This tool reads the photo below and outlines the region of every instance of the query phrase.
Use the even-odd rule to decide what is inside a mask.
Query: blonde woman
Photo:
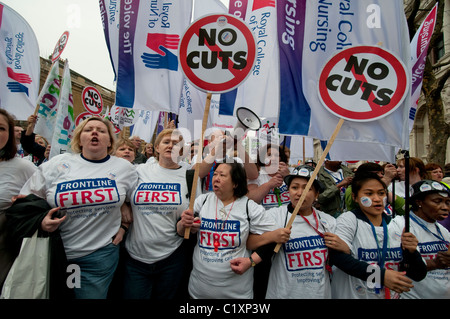
[[[54,157],[49,161],[41,165],[38,170],[22,188],[21,194],[27,195],[32,193],[46,200],[52,208],[42,221],[41,226],[42,230],[52,232],[59,229],[69,264],[75,264],[80,267],[81,283],[80,288],[74,288],[75,297],[82,299],[105,299],[118,262],[119,252],[118,245],[125,231],[121,225],[121,206],[134,187],[137,177],[134,167],[128,161],[110,155],[113,149],[115,138],[109,121],[98,117],[92,117],[85,120],[76,127],[71,145],[73,153],[66,153]]]

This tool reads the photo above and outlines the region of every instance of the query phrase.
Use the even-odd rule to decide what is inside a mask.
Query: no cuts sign
[[[255,61],[256,43],[253,34],[247,25],[242,21],[230,15],[224,14],[214,14],[203,17],[197,20],[188,28],[183,36],[180,44],[179,53],[180,64],[187,78],[194,86],[203,91],[210,92],[221,93],[229,91],[235,88],[248,77]]]
[[[67,44],[69,36],[69,31],[65,31],[61,36],[58,41],[53,51],[52,56],[52,63],[53,63],[58,60]]]
[[[82,94],[82,102],[85,107],[86,110],[91,113],[97,115],[101,113],[103,108],[103,102],[102,97],[100,93],[96,88],[91,86],[88,86],[83,89]]]
[[[371,121],[379,119],[391,113],[402,103],[409,91],[409,80],[406,68],[402,62],[393,54],[379,47],[369,46],[356,46],[339,52],[330,59],[325,65],[319,79],[319,96],[323,104],[330,112],[344,119],[355,121]]]

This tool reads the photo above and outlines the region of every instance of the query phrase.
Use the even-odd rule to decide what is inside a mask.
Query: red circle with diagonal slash
[[[339,52],[330,58],[321,72],[319,79],[319,97],[323,105],[332,113],[342,118],[354,121],[371,121],[379,119],[391,113],[401,105],[409,91],[409,80],[406,68],[402,62],[393,54],[379,47],[371,46],[356,46]],[[375,79],[370,77],[367,71],[371,64],[381,65],[388,70],[388,74],[385,78]],[[376,94],[378,89],[388,90],[392,92],[391,94],[383,94],[383,97],[389,96],[389,103],[382,105],[376,103],[381,100]],[[342,92],[342,84],[344,78],[347,81],[346,92],[350,92],[353,84],[358,83],[362,83],[355,94],[346,94]],[[356,71],[355,63],[351,69],[344,70],[350,58],[355,61],[359,71]],[[331,78],[335,79],[332,85],[337,84],[332,91],[326,84]],[[369,91],[364,93],[367,88]]]
[[[55,46],[52,56],[52,63],[53,63],[57,60],[58,60],[67,44],[69,36],[69,31],[65,31],[61,36]]]
[[[242,21],[231,15],[225,14],[213,14],[201,18],[193,22],[185,32],[180,43],[179,52],[179,56],[180,64],[186,77],[194,86],[203,91],[214,93],[221,93],[229,91],[235,88],[247,78],[253,67],[256,55],[256,42],[252,32],[248,26]],[[213,45],[207,41],[200,45],[199,37],[200,29],[206,30],[210,36],[214,28],[217,35],[226,28],[235,30],[236,38],[233,44],[229,45],[224,45],[217,40]],[[218,58],[217,65],[213,68],[208,68],[202,65],[202,56],[194,58],[198,63],[199,67],[195,69],[188,65],[188,58],[191,53],[199,52],[205,54],[206,58],[210,63],[213,50],[218,54],[231,52],[231,58],[226,57]],[[246,66],[240,69],[232,68],[236,65],[236,60],[233,60],[233,55],[237,52],[245,52]],[[229,41],[230,37],[227,38],[226,32],[223,32],[223,42]],[[223,69],[223,59],[228,59],[227,68]]]

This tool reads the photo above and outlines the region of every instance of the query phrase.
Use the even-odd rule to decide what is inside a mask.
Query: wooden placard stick
[[[291,227],[298,212],[305,199],[307,194],[313,183],[329,151],[345,120],[341,118],[338,123],[324,151],[321,156],[321,157],[308,182],[293,212],[291,217],[286,226],[287,229]],[[277,244],[274,250],[275,253],[279,253],[278,252],[281,247],[281,244]]]
[[[194,173],[193,181],[191,191],[189,209],[193,210],[196,194],[197,186],[199,171],[199,167],[202,160],[203,148],[204,139],[204,135],[206,128],[209,115],[210,106],[212,97],[212,93],[207,93],[204,114],[202,124],[202,128],[201,137],[199,142],[199,146],[197,154],[197,158]],[[189,239],[190,231],[190,227],[186,228],[185,229],[184,239]]]

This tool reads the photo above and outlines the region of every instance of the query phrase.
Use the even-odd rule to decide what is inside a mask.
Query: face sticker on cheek
[[[361,197],[360,201],[361,205],[365,207],[369,207],[372,206],[372,200],[368,197],[364,197],[366,196],[362,197]]]

